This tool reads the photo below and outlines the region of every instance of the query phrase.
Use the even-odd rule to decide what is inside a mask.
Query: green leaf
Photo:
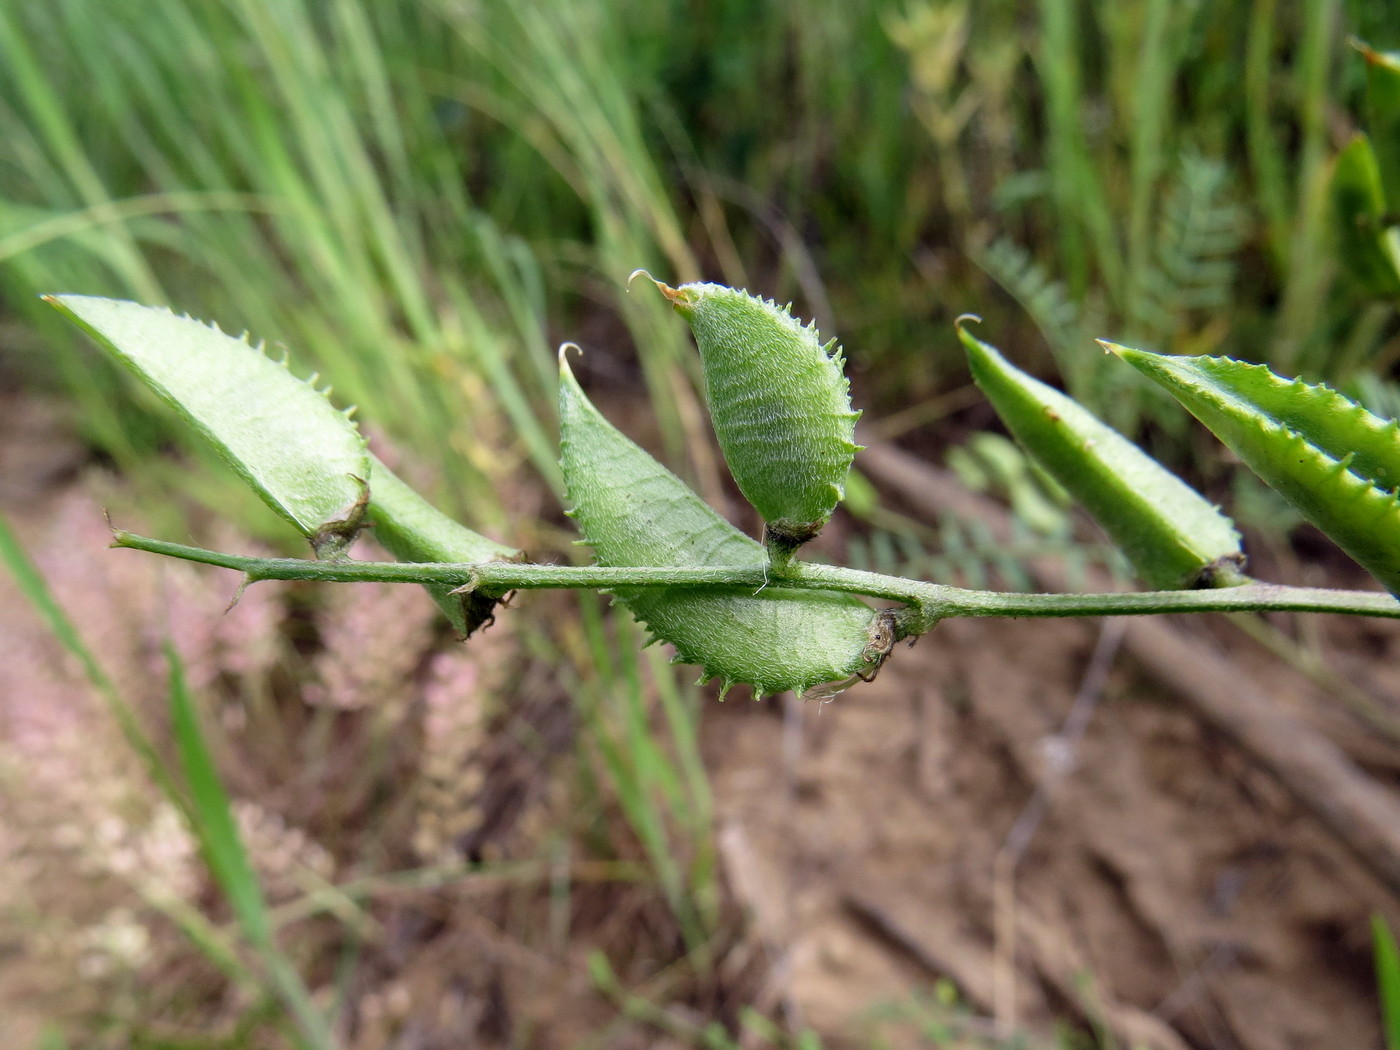
[[[1136,446],[1065,395],[1014,367],[993,347],[975,338],[959,323],[959,333],[975,379],[1017,441],[1066,491],[1085,507],[1132,562],[1149,587],[1171,589],[1230,585],[1243,582],[1240,573],[1244,561],[1239,536],[1230,520],[1205,499]]]
[[[232,337],[215,327],[163,309],[96,297],[64,295],[45,298],[94,337],[102,348],[136,375],[201,433],[270,506],[310,538],[320,557],[334,556],[349,546],[362,522],[370,464],[364,441],[352,421],[308,381],[296,380],[284,362],[273,361],[243,338]]]
[[[875,670],[894,641],[888,618],[853,597],[823,592],[786,590],[777,585],[754,594],[751,589],[726,587],[617,589],[616,596],[660,639],[675,645],[678,661],[702,665],[706,678],[721,678],[726,690],[737,682],[751,683],[759,695],[791,689],[799,692]],[[573,514],[602,565],[647,567],[764,566],[764,549],[716,514],[683,482],[604,419],[580,389],[566,363],[561,360],[560,399],[562,466]]]
[[[844,495],[844,484],[856,450],[854,426],[859,413],[852,411],[842,357],[833,340],[823,346],[814,326],[802,324],[787,310],[738,290],[714,284],[688,284],[676,289],[654,282],[691,326],[701,355],[708,405],[718,441],[738,487],[763,517],[779,560],[818,533]]]
[[[1167,390],[1265,481],[1394,593],[1400,593],[1400,502],[1395,491],[1400,482],[1400,422],[1383,420],[1332,389],[1278,376],[1264,366],[1224,358],[1164,356],[1105,343],[1106,347]]]
[[[1372,144],[1365,135],[1357,135],[1338,156],[1329,185],[1329,192],[1335,224],[1338,254],[1348,273],[1372,295],[1387,297],[1400,296],[1400,229],[1387,221],[1386,201]]]

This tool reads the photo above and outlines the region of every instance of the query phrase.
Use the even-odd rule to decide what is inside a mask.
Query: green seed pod
[[[374,538],[398,560],[409,562],[475,563],[519,558],[520,552],[493,541],[463,526],[445,515],[399,478],[375,456],[371,455],[372,467],[369,512],[374,528]],[[425,588],[447,616],[461,636],[466,637],[493,620],[497,600],[474,590],[465,594],[447,584],[426,584]]]
[[[1225,358],[1165,356],[1105,343],[1105,347],[1165,388],[1271,487],[1277,491],[1392,592],[1400,596],[1400,421],[1381,419],[1331,388],[1277,376],[1268,367]]]
[[[813,325],[803,325],[786,310],[737,290],[714,284],[686,284],[677,289],[655,282],[691,326],[700,352],[708,404],[717,438],[737,485],[765,520],[771,549],[779,562],[821,530],[844,495],[844,484],[858,446],[854,443],[854,424],[860,413],[852,411],[842,357],[833,340],[823,346]]]
[[[91,335],[108,354],[142,380],[200,433],[270,506],[311,540],[319,558],[338,556],[352,542],[362,523],[370,464],[364,441],[348,414],[333,407],[326,392],[294,377],[284,361],[273,361],[243,338],[227,335],[214,326],[159,308],[88,296],[64,295],[45,298]]]
[[[1149,586],[1164,589],[1228,586],[1245,582],[1240,573],[1245,560],[1234,525],[1217,508],[1112,428],[1108,427],[1067,396],[1013,367],[996,349],[974,337],[961,326],[958,330],[975,380],[1019,444],[1091,514],[1129,558]]]
[[[849,595],[768,587],[755,595],[750,587],[620,588],[614,594],[658,638],[676,647],[677,661],[702,665],[705,679],[720,678],[726,690],[737,682],[751,683],[759,695],[791,689],[802,693],[819,684],[874,673],[894,642],[888,617]],[[674,567],[743,566],[760,568],[765,564],[763,548],[716,514],[683,482],[607,422],[586,397],[561,356],[560,405],[561,461],[573,515],[603,566]]]
[[[293,376],[285,361],[272,360],[246,340],[162,308],[84,296],[49,296],[47,300],[84,328],[108,354],[137,376],[203,436],[276,512],[308,536],[319,559],[340,557],[369,517],[377,525],[377,538],[399,559],[410,561],[478,562],[511,557],[517,553],[443,516],[370,454],[349,413],[333,407],[326,392]],[[491,617],[494,600],[478,594],[462,596],[443,584],[426,587],[462,634],[467,635]]]

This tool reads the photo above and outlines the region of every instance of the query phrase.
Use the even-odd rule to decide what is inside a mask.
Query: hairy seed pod
[[[705,679],[720,678],[726,690],[737,682],[751,683],[759,695],[791,689],[800,693],[820,684],[874,673],[894,642],[888,617],[849,595],[773,587],[754,593],[752,587],[618,588],[615,594],[654,635],[677,648],[677,661],[702,665]],[[584,394],[561,357],[560,403],[561,459],[572,515],[603,566],[701,567],[710,566],[763,567],[764,549],[716,514],[688,486],[605,420]]]
[[[975,380],[1019,444],[1087,510],[1131,560],[1140,575],[1151,587],[1167,589],[1225,586],[1241,583],[1244,558],[1234,524],[1206,499],[1072,399],[1012,366],[996,349],[967,333],[959,318],[959,333]]]
[[[1391,591],[1400,597],[1400,421],[1379,418],[1335,390],[1276,375],[1267,366],[1218,357],[1160,355],[1106,343],[1106,348],[1166,389],[1258,475]]]
[[[371,462],[364,441],[348,414],[337,409],[312,380],[297,380],[283,361],[273,361],[244,337],[229,336],[214,326],[159,308],[88,296],[66,295],[45,298],[91,335],[110,356],[134,374],[199,432],[275,511],[308,536],[320,557],[334,557],[347,548],[362,525]]]
[[[49,296],[47,300],[86,330],[111,357],[137,376],[203,436],[267,503],[308,537],[319,559],[340,557],[369,519],[376,524],[377,538],[401,561],[477,562],[512,557],[517,553],[445,517],[371,455],[348,412],[334,408],[326,391],[293,376],[285,361],[272,360],[242,337],[227,336],[216,327],[159,308],[84,296]],[[427,584],[427,589],[464,636],[491,617],[494,600],[479,594],[460,595],[447,585]]]
[[[656,281],[658,287],[691,326],[701,356],[707,400],[716,435],[734,479],[745,496],[765,519],[770,546],[779,561],[818,533],[844,495],[844,484],[855,453],[854,426],[859,413],[852,410],[841,354],[833,340],[823,345],[814,326],[801,324],[788,310],[735,289],[702,282],[673,289]]]

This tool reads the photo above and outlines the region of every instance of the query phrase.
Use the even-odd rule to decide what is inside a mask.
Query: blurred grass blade
[[[601,600],[589,594],[580,603],[583,648],[592,669],[571,688],[601,768],[602,778],[611,785],[622,814],[641,845],[689,948],[699,951],[716,929],[718,892],[714,869],[713,814],[696,737],[696,691],[690,688],[684,703],[677,698],[674,671],[655,650],[646,650],[653,657],[644,664],[636,626],[603,616]],[[653,688],[660,692],[669,733],[661,732],[651,717],[648,695]]]
[[[75,626],[55,600],[42,577],[23,551],[4,519],[0,517],[0,561],[9,571],[54,636],[80,663],[88,680],[103,698],[118,724],[123,736],[165,798],[189,819],[193,819],[187,799],[177,786],[164,761],[138,722],[134,713],[118,692],[80,636]],[[254,987],[252,976],[233,950],[225,936],[196,909],[182,900],[159,898],[147,901],[178,926],[198,949],[236,984],[246,989]]]
[[[1370,138],[1358,134],[1339,155],[1335,163],[1329,189],[1336,230],[1338,253],[1344,267],[1370,294],[1382,297],[1400,296],[1400,232],[1388,218],[1385,195],[1375,152]]]
[[[245,849],[229,799],[213,761],[185,681],[182,663],[172,646],[167,644],[165,653],[169,670],[169,698],[172,727],[191,800],[190,823],[216,882],[227,899],[242,932],[261,957],[266,968],[268,981],[297,1023],[302,1045],[315,1048],[329,1048],[335,1045],[330,1029],[292,965],[277,949],[272,938],[272,927],[263,893]]]
[[[180,804],[181,796],[161,758],[131,710],[82,638],[74,624],[57,602],[37,568],[28,557],[6,520],[0,516],[0,561],[8,570],[24,595],[44,621],[53,635],[80,663],[88,680],[101,696],[116,720],[123,736],[136,753],[150,776],[172,802]]]
[[[1381,419],[1336,391],[1277,376],[1266,367],[1225,358],[1165,356],[1105,343],[1106,348],[1164,387],[1254,471],[1395,594],[1400,592],[1400,422]]]
[[[1366,109],[1367,131],[1373,142],[1386,199],[1392,211],[1400,208],[1400,52],[1379,52],[1358,41],[1356,46],[1366,60]]]
[[[1393,933],[1384,918],[1375,914],[1372,918],[1372,926],[1377,984],[1381,1008],[1386,1050],[1400,1050],[1400,952]]]
[[[0,562],[7,568],[22,592],[42,618],[52,634],[80,663],[89,682],[107,697],[116,697],[115,688],[95,657],[83,642],[74,625],[54,598],[38,569],[28,557],[5,518],[0,517]]]
[[[1126,267],[1115,234],[1115,222],[1085,130],[1083,112],[1092,104],[1085,89],[1080,58],[1083,42],[1080,12],[1071,0],[1040,0],[1038,7],[1041,25],[1039,47],[1033,56],[1045,95],[1047,170],[1051,202],[1055,211],[1057,236],[1068,285],[1076,298],[1083,295],[1091,283],[1093,261],[1098,263],[1103,279],[1115,293],[1120,292]]]
[[[264,947],[271,943],[271,928],[261,890],[243,846],[226,792],[219,778],[186,686],[182,663],[172,647],[166,646],[166,657],[170,672],[169,698],[172,727],[192,802],[194,828],[214,877],[225,894],[246,936],[255,946]]]
[[[994,347],[978,340],[959,324],[959,332],[975,379],[1019,444],[1093,516],[1129,558],[1150,587],[1166,589],[1229,585],[1242,582],[1240,538],[1231,521],[1200,495],[1116,431],[1100,421],[1072,399],[1012,366]]]

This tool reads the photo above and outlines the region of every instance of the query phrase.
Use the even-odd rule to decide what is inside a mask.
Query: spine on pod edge
[[[782,565],[796,548],[819,533],[844,495],[844,484],[858,446],[854,442],[854,425],[860,413],[852,410],[842,356],[833,339],[823,345],[814,326],[797,321],[788,310],[738,290],[715,284],[696,283],[674,288],[652,280],[690,325],[700,352],[707,400],[716,435],[732,474],[742,493],[764,518],[769,551],[776,565]]]

